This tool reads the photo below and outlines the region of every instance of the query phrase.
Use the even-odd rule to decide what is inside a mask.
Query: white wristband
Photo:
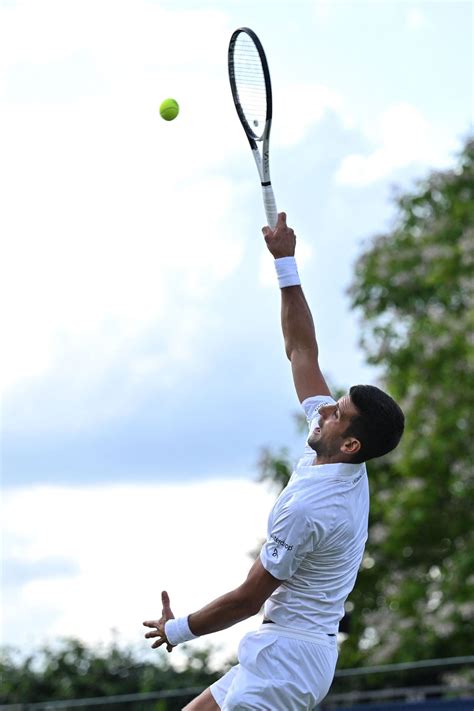
[[[181,643],[195,639],[198,637],[190,629],[187,616],[168,620],[165,624],[164,631],[169,642],[173,647]]]
[[[275,266],[280,288],[284,288],[290,286],[300,285],[301,283],[298,273],[295,257],[292,256],[275,259]]]

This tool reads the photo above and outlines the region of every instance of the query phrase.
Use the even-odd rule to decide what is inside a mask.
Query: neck
[[[313,461],[313,465],[318,465],[340,463],[351,463],[349,458],[348,458],[340,452],[336,454],[332,455],[323,455],[315,457]]]

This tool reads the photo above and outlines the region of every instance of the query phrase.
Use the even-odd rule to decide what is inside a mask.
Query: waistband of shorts
[[[330,636],[324,633],[310,632],[295,629],[279,625],[275,623],[269,624],[262,623],[259,628],[259,632],[274,634],[285,637],[302,640],[330,647],[337,647],[337,640],[336,636]]]

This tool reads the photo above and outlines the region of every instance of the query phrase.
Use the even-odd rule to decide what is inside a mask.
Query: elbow
[[[288,359],[291,363],[292,352],[293,354],[294,347],[293,343],[288,339],[285,339],[285,352]]]
[[[255,598],[255,595],[250,594],[247,590],[239,590],[239,596],[238,605],[243,619],[244,618],[248,618],[253,616],[259,613],[261,609],[263,603]]]
[[[243,599],[241,605],[242,614],[245,615],[245,618],[249,618],[254,616],[260,612],[261,608],[261,604],[253,599]]]
[[[245,618],[248,619],[249,617],[253,617],[259,613],[262,608],[262,606],[261,605],[257,605],[254,603],[245,606]]]
[[[252,617],[256,615],[260,612],[262,608],[262,604],[252,601],[248,606],[248,617]]]
[[[294,345],[296,344],[287,345],[285,349],[286,354],[290,362],[291,362],[299,356],[304,355],[311,359],[316,363],[318,362],[319,352],[316,340],[314,342],[302,344]]]

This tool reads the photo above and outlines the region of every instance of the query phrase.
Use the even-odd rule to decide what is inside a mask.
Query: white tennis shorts
[[[240,643],[238,651],[238,664],[230,669],[225,675],[211,686],[210,690],[214,699],[222,711],[313,711],[326,695],[332,683],[338,655],[336,638],[322,633],[312,634],[294,630],[271,623],[261,625],[257,631],[246,634]]]

